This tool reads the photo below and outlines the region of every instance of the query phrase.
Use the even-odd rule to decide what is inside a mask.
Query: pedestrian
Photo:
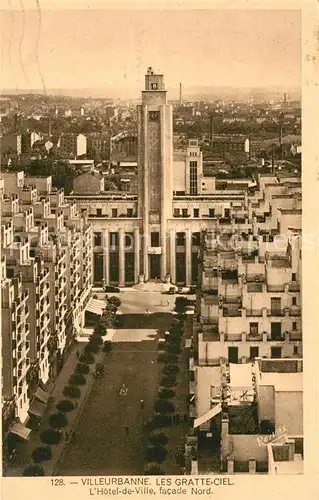
[[[71,437],[72,442],[75,441],[76,437],[76,434],[73,430]]]
[[[125,429],[126,435],[130,434],[129,433],[129,428],[126,424]]]
[[[144,409],[144,402],[143,398],[140,402],[141,408],[142,409]]]
[[[176,424],[178,425],[180,422],[180,414],[176,414]]]
[[[76,354],[77,359],[79,359],[80,355],[79,349],[78,351],[77,349]]]
[[[69,438],[69,434],[70,434],[68,430],[66,430],[65,433],[65,441],[68,442]]]

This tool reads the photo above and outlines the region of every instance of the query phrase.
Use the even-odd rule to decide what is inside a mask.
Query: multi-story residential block
[[[8,415],[7,424],[8,433],[13,434],[10,419],[19,418],[20,426],[29,418],[39,418],[44,414],[47,397],[41,390],[51,387],[68,354],[68,350],[84,325],[84,311],[90,295],[92,284],[92,229],[85,214],[80,214],[75,204],[65,203],[63,190],[52,189],[52,177],[26,178],[23,172],[2,174],[1,227],[1,266],[3,350],[6,354],[2,369],[5,402],[4,413]],[[16,431],[23,435],[27,432],[22,426]]]
[[[81,134],[69,133],[65,133],[60,136],[58,143],[59,152],[67,157],[72,157],[76,158],[83,155],[87,154],[87,139],[85,135]]]

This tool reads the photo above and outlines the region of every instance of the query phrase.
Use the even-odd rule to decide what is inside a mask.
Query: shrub
[[[34,449],[32,453],[32,458],[35,463],[40,463],[44,461],[50,460],[52,457],[52,453],[51,448],[47,447],[38,447]]]
[[[49,429],[44,430],[40,435],[41,441],[45,444],[50,446],[52,445],[56,445],[60,442],[61,438],[61,433],[56,430],[48,428]]]
[[[165,474],[158,463],[154,462],[149,462],[151,463],[146,464],[144,471],[144,475],[165,475]]]
[[[161,385],[168,388],[172,387],[176,385],[176,377],[173,375],[166,375],[168,376],[163,376],[161,380]]]
[[[149,462],[153,462],[162,463],[165,459],[166,458],[168,453],[166,449],[164,447],[158,446],[149,446],[147,452],[147,459]]]
[[[167,364],[163,369],[163,373],[167,375],[176,374],[179,372],[179,368],[178,365],[172,364]]]
[[[164,388],[160,388],[158,392],[158,397],[164,399],[170,399],[174,397],[175,395],[175,391],[171,389]]]
[[[94,299],[98,299],[98,295],[96,294],[95,294],[91,297]]]
[[[100,349],[99,350],[99,345],[98,345],[95,343],[91,342],[85,346],[84,351],[87,353],[96,354],[98,353]]]
[[[152,425],[154,428],[158,428],[167,427],[171,424],[171,420],[169,415],[163,414],[155,414],[153,418]]]
[[[150,435],[149,439],[150,443],[154,446],[163,446],[167,444],[169,439],[167,435],[166,434],[162,432],[155,431]]]
[[[62,400],[56,405],[56,409],[60,412],[63,413],[67,413],[72,411],[74,408],[74,404],[69,400]]]
[[[27,466],[26,466],[24,470],[23,471],[23,476],[26,477],[44,476],[44,472],[43,467],[37,464],[31,464]]]
[[[51,415],[50,414],[49,420],[49,424],[52,428],[56,429],[60,429],[67,426],[68,422],[67,418],[65,415],[65,414],[59,412]]]
[[[178,312],[184,312],[188,304],[189,306],[189,302],[187,298],[185,297],[177,297],[175,300],[175,310]]]
[[[84,375],[77,373],[73,373],[70,377],[68,381],[69,384],[72,385],[85,385],[86,383],[86,379]]]
[[[178,361],[178,357],[176,354],[164,353],[160,353],[157,358],[159,362],[168,363],[175,363]]]
[[[109,298],[107,302],[112,305],[116,307],[117,308],[121,305],[121,301],[117,296],[113,296]]]
[[[173,403],[172,402],[162,398],[158,398],[160,399],[156,400],[154,408],[157,413],[163,413],[165,414],[174,413],[175,408]]]
[[[81,362],[88,364],[93,364],[94,362],[94,356],[92,354],[88,353],[83,353],[79,358]]]
[[[77,399],[80,398],[81,394],[81,390],[77,387],[73,386],[66,386],[63,391],[63,394],[65,397],[69,397],[73,399]]]
[[[89,365],[84,363],[78,363],[75,368],[75,372],[85,375],[89,373],[90,369]]]

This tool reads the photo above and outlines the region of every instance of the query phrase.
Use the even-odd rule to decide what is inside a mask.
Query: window
[[[97,232],[98,233],[94,233],[94,245],[97,246],[101,246],[102,244],[102,238],[101,233]]]
[[[258,333],[258,324],[257,322],[254,322],[250,323],[250,334],[253,335],[257,335]]]
[[[197,165],[197,161],[190,161],[190,194],[193,195],[197,195],[198,193],[198,184]]]
[[[133,209],[129,208],[127,210],[127,215],[128,217],[132,217],[133,215]]]
[[[250,347],[250,359],[254,360],[256,358],[259,356],[259,347],[257,346],[254,346]]]
[[[293,353],[294,355],[298,355],[298,346],[295,345],[293,349]]]
[[[187,207],[186,209],[182,209],[182,215],[183,217],[187,217],[188,216],[188,212]]]
[[[125,233],[125,247],[128,248],[132,248],[132,242],[133,240],[132,233]]]
[[[296,280],[296,273],[292,273],[292,281],[295,282]]]
[[[198,218],[199,216],[199,210],[198,208],[194,208],[193,213],[194,218]]]
[[[156,83],[151,83],[151,89],[153,90],[157,90],[158,88],[158,84]]]
[[[159,247],[160,245],[160,243],[159,232],[151,232],[151,247]]]
[[[201,233],[199,232],[195,232],[193,233],[192,234],[192,242],[193,246],[198,246],[200,245],[200,241]]]
[[[179,246],[184,246],[185,244],[185,233],[183,232],[177,232],[176,235],[176,245]]]
[[[229,218],[230,216],[230,209],[225,209],[224,212],[224,216],[225,218]]]
[[[276,359],[281,358],[281,347],[271,347],[271,358]]]
[[[180,215],[180,210],[181,209],[175,208],[173,213],[174,217],[179,217]]]
[[[293,322],[292,325],[292,329],[296,331],[297,329],[297,322]]]
[[[214,209],[213,208],[209,208],[209,217],[214,217]]]
[[[292,306],[296,306],[297,304],[297,297],[292,297]]]
[[[152,121],[159,121],[159,116],[160,116],[158,111],[153,111],[149,112],[149,120]]]
[[[112,218],[117,218],[118,216],[118,209],[114,208],[112,210]]]
[[[102,209],[97,209],[96,211],[96,215],[99,217],[102,216]]]

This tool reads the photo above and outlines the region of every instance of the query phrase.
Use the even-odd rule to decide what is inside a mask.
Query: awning
[[[44,414],[46,410],[46,405],[43,403],[34,399],[28,411],[29,414],[39,417],[42,417]]]
[[[102,315],[105,308],[105,302],[97,299],[90,298],[90,299],[85,309],[86,312],[90,312],[101,316]]]
[[[49,393],[45,391],[39,387],[38,387],[34,395],[34,397],[40,401],[41,402],[47,404],[49,397]]]
[[[26,427],[21,423],[19,422],[15,422],[9,432],[16,435],[21,438],[25,440],[25,441],[28,440],[29,436],[32,430]]]
[[[39,385],[41,385],[41,389],[49,394],[52,392],[55,386],[54,382],[50,379],[48,379],[46,383],[43,383],[42,380],[40,381]]]
[[[220,413],[222,408],[221,403],[220,403],[200,417],[194,420],[194,428],[196,428],[205,423],[216,415]]]

